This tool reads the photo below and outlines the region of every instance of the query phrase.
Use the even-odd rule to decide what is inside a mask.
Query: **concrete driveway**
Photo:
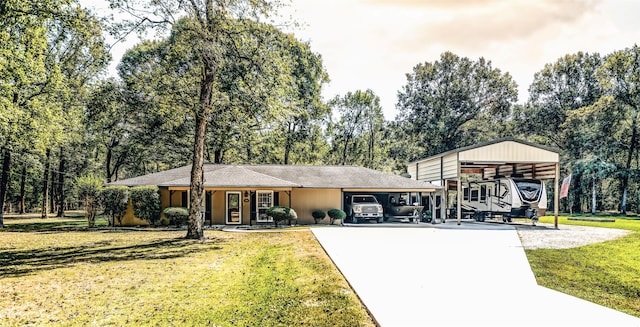
[[[459,226],[453,222],[435,225],[421,224],[410,226],[419,228],[405,228],[401,225],[380,225],[334,228],[313,228],[313,233],[379,324],[386,326],[640,326],[640,319],[611,309],[542,287],[537,284],[514,226],[491,224],[463,224]]]

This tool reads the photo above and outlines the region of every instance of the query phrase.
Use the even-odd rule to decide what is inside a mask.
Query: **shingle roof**
[[[439,187],[432,184],[357,166],[314,166],[292,165],[224,165],[206,164],[204,167],[205,187],[281,187],[367,189],[439,189]],[[144,185],[173,186],[189,186],[191,165],[179,168],[114,182],[109,185],[139,186]]]

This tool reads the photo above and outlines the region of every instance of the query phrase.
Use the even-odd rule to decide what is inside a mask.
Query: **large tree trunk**
[[[112,179],[113,173],[111,170],[112,150],[112,148],[108,146],[107,147],[106,160],[105,164],[106,174],[106,182],[108,183],[112,182]]]
[[[596,192],[596,180],[594,177],[592,184],[592,191],[591,210],[591,214],[594,215],[596,214],[597,197]]]
[[[56,217],[64,217],[64,203],[65,199],[64,192],[64,183],[65,167],[65,163],[66,159],[64,155],[63,149],[61,146],[60,153],[60,159],[58,171],[58,208]]]
[[[49,181],[50,159],[50,149],[46,149],[46,154],[43,181],[43,190],[42,197],[43,195],[42,207],[42,211],[41,218],[47,218],[48,211]]]
[[[9,179],[10,162],[11,158],[11,153],[8,148],[4,147],[3,150],[3,159],[2,172],[0,180],[0,228],[4,228],[3,220],[4,214],[4,207]]]
[[[191,206],[189,212],[189,216],[188,229],[186,238],[195,239],[204,239],[204,234],[203,228],[204,222],[204,214],[205,210],[204,205],[204,167],[205,146],[207,123],[208,119],[211,115],[211,108],[215,74],[214,68],[215,63],[211,60],[203,56],[203,75],[202,77],[198,113],[196,113],[194,145],[193,157],[191,173],[190,194]]]
[[[20,204],[19,213],[22,214],[26,213],[26,182],[27,168],[27,164],[23,163],[21,178],[20,187]]]
[[[626,167],[625,173],[623,174],[621,186],[622,188],[622,196],[620,208],[620,214],[626,214],[628,187],[629,180],[629,176],[631,169],[631,165],[634,151],[636,146],[637,140],[637,114],[634,114],[632,121],[632,132],[626,164],[625,169]]]

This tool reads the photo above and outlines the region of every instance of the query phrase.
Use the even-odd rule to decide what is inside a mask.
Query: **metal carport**
[[[447,206],[447,192],[454,186],[457,194],[457,220],[460,225],[462,215],[461,208],[461,176],[467,174],[480,174],[483,179],[489,179],[497,175],[512,175],[516,174],[529,178],[545,180],[554,180],[554,208],[555,224],[557,228],[558,218],[559,188],[559,150],[513,138],[502,138],[491,141],[456,149],[423,159],[412,162],[407,165],[407,172],[416,180],[429,182],[433,184],[443,186],[441,216],[445,217],[445,211]]]

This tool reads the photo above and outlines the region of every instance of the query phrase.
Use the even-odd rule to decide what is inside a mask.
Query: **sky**
[[[438,61],[443,52],[450,51],[459,56],[475,60],[481,57],[492,62],[492,67],[509,73],[518,85],[518,103],[524,103],[528,98],[528,89],[536,72],[565,55],[582,51],[604,55],[630,47],[640,42],[640,0],[622,0],[584,1],[580,0],[293,0],[294,18],[305,24],[300,32],[295,33],[301,40],[310,42],[312,50],[321,54],[331,80],[324,92],[325,98],[360,89],[372,89],[380,98],[386,119],[394,119],[396,114],[397,94],[406,83],[406,75],[419,63]]]
[[[481,57],[492,62],[492,67],[510,74],[518,85],[518,103],[524,103],[528,97],[527,91],[535,73],[564,55],[580,51],[605,55],[640,43],[640,0],[292,0],[291,6],[281,13],[301,24],[294,32],[298,39],[309,42],[313,51],[320,54],[331,81],[325,87],[323,95],[326,100],[351,91],[371,89],[379,96],[386,119],[395,119],[397,94],[406,83],[406,76],[418,63],[438,61],[441,54],[447,51],[474,61]],[[114,58],[117,62],[125,49],[114,49]]]

